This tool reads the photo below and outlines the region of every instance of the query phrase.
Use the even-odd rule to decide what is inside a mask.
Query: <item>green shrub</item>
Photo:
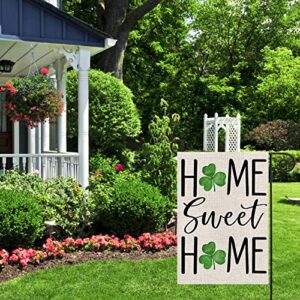
[[[292,121],[276,120],[263,124],[251,131],[248,135],[249,139],[253,142],[257,150],[271,150],[275,151],[293,149],[299,149],[300,143],[300,125]]]
[[[14,170],[10,170],[0,176],[0,188],[3,187],[15,190],[20,191],[20,192],[25,191],[35,195],[43,192],[44,187],[44,183],[42,179],[38,176],[35,174],[24,173],[20,173]]]
[[[272,163],[273,177],[273,181],[278,182],[287,182],[294,181],[300,182],[300,177],[298,164],[291,172],[291,159],[284,156],[278,155],[274,155],[273,158]],[[292,150],[288,150],[290,151],[279,151],[281,152],[285,152],[291,154],[295,158],[296,162],[300,162],[300,151]]]
[[[90,198],[74,179],[65,177],[56,178],[45,180],[45,186],[44,193],[38,197],[43,209],[43,215],[45,220],[54,221],[59,225],[62,230],[60,232],[62,236],[71,235],[73,236],[80,235],[86,226],[91,222],[93,214],[94,207],[91,196]]]
[[[103,153],[118,153],[124,148],[128,138],[134,138],[140,133],[141,129],[140,121],[137,109],[133,101],[133,94],[121,81],[109,74],[106,74],[98,70],[91,70],[89,73],[89,98],[90,102],[89,106],[90,118],[90,140],[92,147],[99,147]],[[78,113],[78,82],[77,71],[68,72],[67,83],[68,107],[68,137],[72,139],[77,139]]]
[[[113,158],[110,158],[106,157],[99,153],[97,153],[97,154],[91,157],[89,163],[90,169],[91,175],[92,173],[93,178],[97,177],[97,179],[106,183],[110,183],[109,182],[113,183],[118,173],[115,169],[115,168],[119,163],[119,161]]]
[[[143,180],[156,187],[160,190],[162,194],[174,200],[176,199],[176,169],[177,163],[176,163],[174,151],[177,145],[174,144],[172,149],[173,132],[174,126],[179,121],[179,117],[176,113],[171,118],[166,115],[167,103],[162,100],[162,108],[164,111],[163,117],[155,116],[153,121],[149,124],[149,130],[150,142],[143,145],[139,155],[140,159],[138,168],[141,172]]]
[[[41,206],[37,203],[37,199],[29,193],[25,192],[20,192],[3,188],[0,188],[0,235],[1,247],[8,249],[11,249],[19,247],[30,246],[41,236],[44,230],[42,212]]]
[[[92,218],[92,212],[94,207],[91,198],[84,197],[84,192],[78,183],[71,178],[67,178],[63,177],[50,179],[43,181],[36,174],[19,173],[15,171],[9,171],[4,175],[0,175],[0,187],[21,192],[25,191],[29,194],[34,196],[42,206],[42,213],[44,221],[56,221],[60,228],[60,233],[62,236],[71,235],[78,235],[91,220]]]
[[[99,222],[112,233],[121,236],[127,233],[136,236],[144,232],[152,232],[160,230],[168,221],[172,213],[172,209],[174,205],[172,201],[162,195],[158,189],[148,184],[143,182],[139,178],[126,174],[124,174],[117,177],[114,185],[109,200],[104,203],[100,196],[93,192],[94,197],[96,197],[97,209],[97,217]]]

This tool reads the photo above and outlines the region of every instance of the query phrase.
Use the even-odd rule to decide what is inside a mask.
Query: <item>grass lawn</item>
[[[268,286],[202,286],[198,285],[190,286],[181,286],[176,284],[176,258],[169,259],[137,261],[118,261],[96,262],[67,267],[67,266],[31,274],[0,284],[0,299],[33,299],[106,299],[146,300],[157,299],[173,299],[190,300],[195,299],[208,300],[212,299],[225,300],[260,300],[269,299],[268,292]],[[274,300],[300,300],[300,282],[299,278],[300,266],[300,207],[279,203],[280,198],[286,195],[300,197],[300,183],[276,183],[274,187],[274,211],[273,215],[274,221],[273,225],[274,235]]]

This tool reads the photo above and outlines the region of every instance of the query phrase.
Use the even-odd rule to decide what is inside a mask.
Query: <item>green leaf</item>
[[[213,242],[209,242],[208,244],[204,244],[202,247],[202,251],[206,254],[211,255],[213,255],[216,249],[216,244]]]
[[[216,167],[215,164],[212,163],[207,166],[203,167],[202,171],[204,175],[205,175],[209,177],[213,177],[216,171]]]
[[[221,265],[225,263],[225,259],[226,255],[225,251],[221,250],[217,250],[213,255],[213,259],[216,263]]]
[[[202,255],[199,257],[199,261],[202,265],[203,263],[204,268],[206,269],[210,269],[212,267],[213,261],[212,257],[207,255]]]
[[[213,178],[214,183],[219,186],[221,186],[221,187],[225,185],[226,181],[226,174],[222,172],[219,172],[215,174]]]
[[[209,191],[211,190],[213,185],[213,181],[212,178],[208,177],[204,177],[200,178],[199,182],[201,186],[203,186],[205,191]]]

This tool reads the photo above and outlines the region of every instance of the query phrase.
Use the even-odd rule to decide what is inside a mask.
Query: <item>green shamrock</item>
[[[217,185],[221,187],[225,185],[226,183],[226,174],[222,172],[217,172],[216,174],[216,165],[212,163],[207,166],[203,167],[202,171],[205,176],[201,177],[199,181],[199,184],[204,187],[205,192],[206,191],[210,191],[212,188],[213,186],[215,192],[216,188],[215,186]]]
[[[226,252],[222,250],[217,250],[216,252],[216,246],[215,242],[209,242],[208,244],[204,244],[202,248],[202,251],[206,254],[199,257],[199,262],[203,265],[205,269],[210,269],[212,266],[212,264],[215,270],[215,263],[219,264],[221,265],[225,263]]]

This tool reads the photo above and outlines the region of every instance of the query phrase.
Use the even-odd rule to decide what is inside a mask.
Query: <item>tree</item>
[[[256,89],[256,98],[258,101],[249,105],[248,110],[249,114],[253,115],[257,118],[263,121],[268,121],[276,119],[291,120],[298,122],[300,114],[300,97],[299,93],[300,87],[300,57],[294,57],[292,51],[286,48],[282,47],[273,50],[268,47],[266,47],[263,52],[264,55],[263,68],[262,72],[258,75],[258,83]]]
[[[123,79],[123,66],[124,56],[130,31],[133,29],[134,25],[163,0],[83,0],[64,0],[64,7],[68,12],[92,25],[98,29],[107,33],[117,40],[117,42],[115,46],[105,51],[99,55],[96,64],[103,72],[111,72],[118,78]]]
[[[162,99],[166,100],[170,106],[170,113],[188,111],[188,105],[187,100],[193,97],[196,86],[194,86],[194,77],[197,77],[197,68],[194,64],[193,53],[189,39],[190,23],[193,17],[196,0],[178,0],[176,1],[165,1],[164,4],[157,7],[134,27],[130,34],[129,40],[124,63],[124,82],[135,93],[135,101],[141,113],[144,132],[147,133],[149,124],[153,119],[155,115],[159,115],[161,109],[160,104]]]
[[[277,47],[295,44],[297,23],[299,16],[296,3],[285,0],[270,1],[260,0],[225,0],[187,1],[179,0],[165,3],[154,10],[139,22],[131,33],[125,59],[124,81],[136,95],[136,103],[141,112],[144,132],[147,130],[149,122],[158,111],[161,98],[165,99],[169,104],[169,112],[181,114],[181,120],[179,132],[183,140],[188,141],[187,149],[199,149],[202,145],[203,114],[207,113],[211,116],[216,112],[223,114],[228,113],[234,115],[240,112],[243,117],[243,124],[251,129],[257,126],[260,121],[256,114],[249,111],[249,106],[259,105],[261,98],[256,94],[257,86],[259,82],[258,75],[263,72],[264,48],[269,45],[272,49]]]

